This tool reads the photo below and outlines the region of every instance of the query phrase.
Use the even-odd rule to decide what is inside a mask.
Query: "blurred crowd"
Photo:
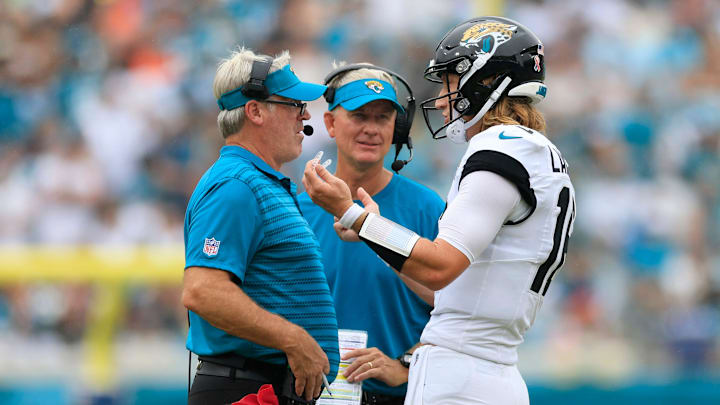
[[[549,290],[543,309],[522,350],[520,367],[528,379],[577,378],[620,380],[648,375],[707,374],[720,366],[720,2],[709,0],[535,0],[521,1],[349,0],[216,0],[200,2],[161,0],[8,0],[0,2],[0,245],[153,244],[182,243],[183,214],[191,191],[223,143],[214,122],[218,111],[210,86],[219,61],[240,44],[271,55],[289,48],[295,70],[302,79],[320,82],[334,61],[372,62],[405,75],[419,100],[431,97],[438,89],[421,77],[440,36],[456,23],[476,15],[501,14],[524,23],[542,39],[546,48],[548,99],[540,106],[548,121],[548,134],[566,157],[577,193],[578,216],[567,262]],[[0,286],[0,336],[43,337],[69,344],[80,342],[93,293],[89,287],[43,285],[39,286]],[[176,290],[145,288],[130,290],[121,329],[122,333],[168,333],[179,338],[169,343],[182,347],[183,321]],[[401,173],[431,187],[444,197],[463,148],[447,142],[431,140],[419,113],[413,128],[415,158]],[[282,170],[298,182],[302,163],[321,149],[332,155],[333,146],[322,126],[323,101],[310,104],[315,135],[305,139],[303,157]]]

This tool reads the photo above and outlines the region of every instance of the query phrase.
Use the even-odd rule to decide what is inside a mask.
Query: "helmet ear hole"
[[[499,74],[494,77],[493,76],[475,79],[471,78],[463,87],[460,91],[462,95],[468,102],[467,108],[462,113],[462,115],[475,115],[482,107],[492,94],[500,85],[506,77],[513,77],[509,74]]]

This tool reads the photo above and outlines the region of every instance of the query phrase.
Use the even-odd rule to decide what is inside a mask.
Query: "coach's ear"
[[[261,104],[256,100],[250,100],[244,105],[245,119],[258,126],[263,124],[264,120],[263,112],[261,109]]]
[[[334,127],[335,117],[333,112],[331,111],[326,111],[323,116],[325,125],[328,132],[331,138],[335,138],[334,131]]]

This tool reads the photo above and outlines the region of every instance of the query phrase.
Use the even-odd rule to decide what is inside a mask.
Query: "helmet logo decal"
[[[540,86],[535,94],[539,95],[544,98],[545,98],[547,93],[547,87],[545,86]]]
[[[540,58],[538,55],[534,55],[533,57],[534,63],[534,71],[539,72],[540,72],[541,69]]]
[[[367,81],[364,83],[368,88],[376,93],[381,93],[383,89],[384,91],[384,86],[378,81],[370,80],[372,81]]]
[[[468,48],[473,47],[480,47],[479,53],[494,54],[496,48],[500,45],[509,40],[517,30],[517,26],[493,21],[494,22],[486,22],[474,25],[465,31],[458,45]]]

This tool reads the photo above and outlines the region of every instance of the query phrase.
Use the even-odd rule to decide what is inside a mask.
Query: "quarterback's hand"
[[[409,369],[403,366],[398,360],[389,358],[381,351],[375,347],[370,348],[353,350],[346,353],[342,356],[342,360],[356,358],[348,367],[343,374],[348,382],[357,382],[372,378],[380,380],[389,386],[398,386],[408,381],[408,375]]]
[[[333,225],[334,230],[343,241],[354,242],[360,241],[358,233],[352,229],[346,228],[339,223],[338,217],[335,217],[335,222]],[[366,212],[371,212],[380,215],[379,206],[363,188],[360,186],[357,190],[357,196],[363,205]]]
[[[314,203],[318,205],[330,213],[337,217],[341,217],[344,213],[353,203],[350,190],[346,183],[326,170],[324,166],[318,163],[319,159],[314,158],[306,163],[302,182],[308,194]]]
[[[335,217],[335,221],[333,227],[335,231],[341,240],[348,242],[356,242],[360,241],[359,234],[352,229],[346,228],[339,223],[337,217]]]

